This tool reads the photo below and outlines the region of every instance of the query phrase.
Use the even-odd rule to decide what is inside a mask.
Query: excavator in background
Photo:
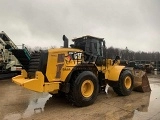
[[[68,48],[68,39],[64,34],[63,38],[64,44],[63,48],[58,48],[46,50],[41,51],[36,53],[32,56],[30,60],[28,69],[26,71],[25,69],[21,71],[21,75],[16,76],[12,78],[13,82],[25,88],[38,92],[47,92],[51,94],[60,94],[66,96],[69,101],[75,105],[80,107],[87,106],[93,104],[96,99],[98,94],[107,84],[112,87],[115,92],[119,95],[124,96],[130,95],[135,87],[135,80],[142,83],[136,86],[137,87],[144,88],[142,81],[147,81],[145,85],[148,89],[145,89],[143,92],[150,91],[150,86],[146,74],[141,72],[141,70],[135,70],[134,67],[120,65],[120,58],[117,56],[114,60],[106,58],[106,52],[105,39],[91,36],[88,35],[73,39],[74,44],[72,44]],[[142,92],[142,90],[138,89]]]

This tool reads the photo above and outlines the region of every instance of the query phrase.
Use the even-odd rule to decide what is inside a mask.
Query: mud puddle
[[[35,114],[42,113],[44,110],[45,105],[47,101],[50,97],[51,97],[53,96],[47,93],[34,93],[30,99],[29,98],[29,103],[27,108],[25,109],[23,113],[11,113],[5,116],[3,120],[19,120],[23,118],[27,118],[30,117]]]
[[[158,84],[150,84],[152,92],[151,90],[151,92],[150,97],[149,95],[148,101],[143,100],[145,101],[144,103],[146,104],[143,104],[138,108],[135,110],[134,109],[134,113],[133,120],[141,119],[142,120],[152,119],[157,116],[160,112],[160,106],[159,108],[160,100],[160,93],[159,95],[160,91],[160,83],[156,83]]]
[[[152,90],[151,92],[143,93],[134,92],[130,96],[122,97],[118,96],[114,93],[112,89],[110,89],[108,96],[105,94],[100,94],[97,99],[95,103],[92,105],[87,107],[79,108],[73,106],[69,103],[68,103],[66,99],[62,98],[61,99],[53,97],[53,96],[47,93],[39,93],[31,92],[20,87],[18,87],[13,84],[9,85],[14,87],[10,87],[10,91],[15,91],[13,95],[18,97],[17,98],[11,97],[13,96],[9,94],[9,92],[5,92],[5,98],[1,97],[1,99],[4,99],[0,108],[0,119],[5,120],[22,120],[20,119],[31,120],[33,119],[38,120],[43,119],[45,120],[57,118],[58,119],[73,120],[77,119],[78,120],[89,120],[93,119],[97,120],[110,120],[108,119],[117,120],[141,120],[156,119],[160,119],[158,115],[160,112],[160,79],[158,78],[149,78],[151,84],[150,85]],[[8,99],[8,96],[13,99],[5,102],[6,99]],[[4,90],[0,88],[1,92],[2,91]]]

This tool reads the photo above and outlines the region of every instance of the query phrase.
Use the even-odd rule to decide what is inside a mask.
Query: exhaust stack
[[[62,47],[67,48],[68,48],[68,38],[64,35],[63,36],[64,46]]]

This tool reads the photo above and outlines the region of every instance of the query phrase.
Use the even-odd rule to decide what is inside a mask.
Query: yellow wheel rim
[[[85,80],[82,84],[81,88],[81,92],[84,97],[89,97],[93,94],[94,88],[93,82],[90,80]]]
[[[126,88],[129,89],[131,86],[132,82],[131,77],[127,76],[125,79],[124,83]]]

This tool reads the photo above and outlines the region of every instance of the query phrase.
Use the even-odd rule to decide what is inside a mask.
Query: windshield
[[[87,40],[82,40],[84,39],[75,41],[74,46],[74,47],[82,50],[85,51],[86,41]]]

